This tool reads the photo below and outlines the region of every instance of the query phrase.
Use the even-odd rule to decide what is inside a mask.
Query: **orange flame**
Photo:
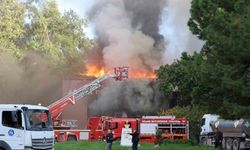
[[[106,74],[107,72],[103,67],[99,67],[95,65],[92,65],[88,64],[87,66],[86,64],[86,69],[87,71],[83,73],[81,73],[81,75],[93,77],[96,77],[97,78],[102,76]]]
[[[131,78],[143,78],[156,79],[156,74],[148,72],[134,72],[131,76]]]
[[[96,77],[97,78],[102,76],[108,73],[107,69],[103,68],[105,67],[100,67],[92,64],[88,64],[87,66],[86,64],[86,71],[80,74],[80,75],[92,77]],[[129,76],[129,78],[136,78],[134,79],[143,78],[156,79],[156,74],[151,72],[145,72],[132,70],[130,73],[130,71],[128,72]]]

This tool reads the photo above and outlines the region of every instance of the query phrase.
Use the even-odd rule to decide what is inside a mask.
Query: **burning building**
[[[76,105],[69,105],[63,112],[62,116],[62,120],[71,120],[76,121],[75,124],[77,128],[85,128],[88,116],[88,105],[91,100],[96,96],[96,93],[93,93],[83,97],[82,99],[78,101]],[[78,77],[68,78],[63,80],[62,83],[62,93],[63,95],[67,95],[70,91],[77,89],[83,86],[84,85],[89,83],[95,79],[94,77],[88,77],[76,76]]]
[[[129,80],[118,82],[112,81],[105,83],[98,96],[89,106],[90,112],[92,114],[109,114],[113,115],[117,112],[126,112],[131,115],[153,113],[159,110],[163,103],[162,97],[158,91],[154,80],[156,77],[154,70],[158,68],[163,62],[162,54],[163,55],[165,41],[163,36],[159,32],[159,26],[161,22],[161,17],[163,10],[166,5],[166,0],[159,0],[155,1],[149,0],[104,0],[100,1],[96,0],[94,5],[89,12],[89,19],[95,26],[96,40],[99,46],[94,53],[91,53],[88,58],[88,65],[98,65],[98,67],[108,70],[116,66],[129,66]]]
[[[132,116],[136,116],[138,114],[153,114],[163,107],[164,108],[168,107],[167,100],[158,92],[156,84],[154,70],[166,62],[170,63],[166,58],[166,46],[169,45],[174,49],[175,53],[181,53],[178,47],[180,41],[186,41],[174,38],[175,34],[166,38],[169,40],[166,42],[164,37],[160,32],[160,26],[164,10],[168,5],[172,7],[167,8],[169,15],[176,14],[180,16],[176,16],[176,15],[168,17],[172,22],[176,22],[179,24],[174,24],[176,32],[182,31],[183,39],[192,39],[187,28],[186,22],[189,16],[190,1],[180,2],[173,0],[99,0],[94,0],[94,4],[90,9],[88,15],[88,19],[94,26],[96,41],[98,46],[92,50],[87,54],[86,69],[81,75],[98,77],[106,73],[114,67],[121,66],[129,66],[129,80],[116,82],[111,80],[103,84],[102,88],[96,97],[89,103],[88,112],[91,115],[114,115],[118,112],[125,112]],[[184,51],[188,51],[190,47],[181,47]],[[193,48],[198,42],[194,40],[192,48],[196,49],[200,48]],[[181,15],[186,17],[185,18],[177,19],[173,21],[173,19],[180,17]],[[174,39],[176,45],[170,44],[174,42],[168,39]],[[181,9],[174,9],[177,7],[181,7]],[[169,60],[175,59],[174,57]]]
[[[92,116],[108,115],[115,116],[120,116],[125,114],[131,117],[139,117],[144,114],[146,115],[156,113],[160,106],[165,106],[163,101],[159,101],[160,95],[154,83],[154,79],[142,78],[134,78],[122,81],[118,80],[105,80],[102,85],[101,89],[95,91],[89,95],[85,95],[76,105],[72,105],[66,108],[63,113],[63,120],[77,120],[77,127],[82,128],[84,127],[86,122],[89,115]],[[90,82],[96,78],[84,76],[79,78],[67,79],[63,81],[63,90],[65,95],[73,89],[77,89]],[[101,100],[98,98],[102,98]]]

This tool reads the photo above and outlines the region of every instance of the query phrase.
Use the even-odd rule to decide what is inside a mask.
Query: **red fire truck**
[[[126,124],[127,125],[134,130],[134,129],[138,127],[138,120],[134,118],[118,118],[106,116],[101,116],[103,117],[89,117],[87,125],[87,128],[91,131],[89,132],[90,138],[90,140],[94,141],[99,140],[105,140],[105,135],[109,134],[108,133],[108,129],[111,129],[114,133],[114,139],[116,140],[121,138],[122,128],[124,128]]]
[[[184,118],[166,117],[149,116],[140,118],[119,118],[106,116],[100,117],[90,117],[88,123],[88,130],[72,130],[72,126],[74,126],[74,120],[62,120],[61,115],[65,108],[70,105],[74,105],[83,97],[87,95],[100,87],[103,81],[110,78],[114,78],[120,80],[128,78],[128,67],[119,67],[114,69],[115,73],[113,74],[107,74],[99,78],[88,84],[83,86],[50,105],[48,107],[52,117],[55,134],[56,141],[68,141],[91,140],[96,140],[100,139],[104,140],[108,129],[112,129],[114,132],[114,138],[117,139],[121,138],[121,134],[122,130],[125,126],[132,128],[133,133],[135,128],[139,129],[141,137],[140,137],[142,142],[152,142],[155,140],[156,128],[163,130],[163,138],[176,139],[187,139],[189,134],[188,125],[188,120]]]
[[[112,129],[114,133],[114,138],[116,139],[120,139],[121,137],[122,129],[126,126],[132,129],[133,133],[135,129],[139,130],[140,134],[140,141],[143,142],[147,142],[151,143],[155,141],[156,139],[156,131],[161,129],[162,133],[162,137],[165,139],[172,139],[170,140],[179,139],[188,139],[189,137],[189,123],[187,119],[185,118],[176,118],[173,116],[145,116],[141,118],[119,118],[103,116],[101,117],[90,117],[88,121],[88,125],[87,126],[90,131],[89,134],[90,135],[89,139],[92,140],[105,139],[105,135],[107,135],[108,129]]]
[[[145,116],[140,119],[140,136],[141,142],[154,142],[156,139],[156,132],[157,130],[161,130],[162,134],[162,137],[165,139],[175,140],[176,139],[189,139],[189,123],[187,119],[185,118],[176,118],[173,116]]]
[[[73,105],[75,104],[85,96],[91,93],[100,87],[101,87],[101,83],[105,80],[111,78],[115,78],[116,80],[120,80],[128,78],[128,67],[117,67],[115,68],[114,69],[114,74],[107,74],[99,78],[98,78],[92,82],[77,89],[72,92],[71,92],[64,97],[48,106],[50,112],[52,117],[53,125],[54,128],[56,141],[74,141],[85,140],[89,140],[89,130],[73,130],[71,129],[74,124],[74,120],[63,120],[61,119],[61,115],[65,108],[69,106],[69,105]]]

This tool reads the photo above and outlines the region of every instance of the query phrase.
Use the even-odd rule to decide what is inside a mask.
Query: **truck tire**
[[[232,150],[233,140],[232,138],[226,138],[226,150]]]
[[[5,142],[4,141],[0,141],[0,150],[12,150],[10,146]]]
[[[221,144],[222,148],[222,149],[226,149],[226,141],[224,137],[222,140],[222,146]]]
[[[75,136],[71,135],[69,137],[68,135],[67,141],[77,141],[77,138]]]
[[[240,148],[240,140],[241,139],[237,138],[233,140],[233,150],[239,150]]]
[[[200,142],[202,146],[203,145],[204,145],[208,144],[206,142],[206,138],[204,137],[202,137]]]

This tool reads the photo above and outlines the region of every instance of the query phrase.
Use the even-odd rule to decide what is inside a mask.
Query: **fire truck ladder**
[[[83,86],[71,92],[62,98],[48,106],[53,122],[53,123],[60,120],[59,116],[60,117],[63,111],[67,106],[72,105],[73,105],[83,97],[91,93],[100,87],[101,87],[101,83],[105,80],[111,78],[116,78],[117,80],[121,80],[127,78],[128,78],[128,67],[116,67],[118,68],[114,68],[114,74],[107,74],[101,77],[96,79],[90,83]]]

